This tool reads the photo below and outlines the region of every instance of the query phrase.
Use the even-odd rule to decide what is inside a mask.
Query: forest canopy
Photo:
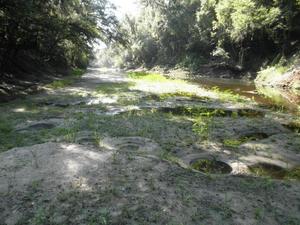
[[[117,40],[118,36],[117,30],[118,28],[117,21],[113,13],[113,7],[105,0],[0,0],[0,68],[2,72],[14,72],[17,70],[24,70],[25,66],[24,57],[29,63],[38,61],[42,63],[48,62],[58,66],[67,68],[72,67],[78,67],[85,68],[88,64],[91,53],[92,43],[97,39],[104,41]]]
[[[105,62],[124,67],[166,65],[170,66],[179,65],[195,70],[203,64],[211,63],[229,65],[240,70],[258,69],[264,64],[277,63],[288,58],[299,50],[300,30],[300,0],[294,0],[176,0],[172,1],[160,0],[141,0],[144,9],[138,18],[127,16],[122,23],[122,31],[129,44],[125,46],[113,44],[106,50],[109,55]],[[110,58],[114,58],[113,63]]]
[[[128,68],[141,66],[152,67],[157,65],[174,67],[178,65],[195,71],[203,65],[224,65],[239,71],[246,70],[258,70],[261,66],[277,63],[285,63],[288,58],[299,51],[300,41],[300,0],[152,0],[139,0],[142,7],[140,15],[136,17],[128,15],[123,19],[118,21],[114,14],[116,10],[109,0],[0,0],[0,74],[13,73],[17,71],[30,72],[31,68],[45,63],[62,68],[86,68],[92,56],[92,47],[94,42],[98,40],[106,43],[108,47],[103,54],[102,60],[108,65]]]

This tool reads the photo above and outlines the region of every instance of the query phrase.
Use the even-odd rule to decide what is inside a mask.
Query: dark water
[[[268,88],[264,87],[264,88],[255,86],[254,82],[235,79],[208,78],[198,78],[195,82],[206,88],[210,88],[217,87],[222,91],[229,90],[236,94],[250,98],[257,102],[259,104],[266,107],[272,107],[281,108],[287,110],[292,113],[299,113],[300,108],[300,93],[295,93],[290,91],[284,90],[279,90],[272,88]]]

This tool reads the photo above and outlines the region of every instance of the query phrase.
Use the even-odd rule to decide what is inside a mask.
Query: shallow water
[[[249,81],[245,81],[237,79],[232,79],[210,78],[198,78],[193,81],[206,88],[210,88],[217,87],[222,91],[229,90],[236,94],[247,97],[252,99],[263,106],[270,107],[275,107],[285,109],[292,113],[299,113],[300,101],[300,93],[295,93],[290,91],[284,90],[280,90],[272,88],[264,87],[259,87],[255,86],[254,82]]]

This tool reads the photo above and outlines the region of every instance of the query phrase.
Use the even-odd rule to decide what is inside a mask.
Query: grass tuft
[[[53,81],[53,82],[45,86],[52,89],[57,89],[64,88],[64,87],[72,85],[76,80],[76,79],[81,77],[85,72],[85,70],[77,68],[73,68],[69,76],[64,79],[60,80]]]
[[[129,78],[137,80],[141,80],[151,82],[165,82],[169,80],[169,79],[164,76],[160,74],[153,73],[139,72],[129,72],[128,74]]]

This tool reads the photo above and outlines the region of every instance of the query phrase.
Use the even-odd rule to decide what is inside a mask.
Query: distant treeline
[[[138,18],[126,17],[122,24],[123,35],[127,37],[128,42],[126,46],[114,44],[107,49],[108,57],[102,60],[106,63],[124,67],[166,65],[179,65],[196,70],[200,66],[206,63],[224,65],[229,65],[241,70],[257,69],[266,64],[277,63],[289,57],[300,49],[300,0],[171,0],[141,0],[144,9]]]
[[[50,64],[64,68],[77,67],[83,68],[87,66],[91,52],[92,42],[97,38],[104,40],[117,38],[117,22],[112,13],[110,6],[106,0],[0,0],[0,71],[2,76],[8,73],[15,73],[19,71],[30,72],[31,67],[44,64]]]

